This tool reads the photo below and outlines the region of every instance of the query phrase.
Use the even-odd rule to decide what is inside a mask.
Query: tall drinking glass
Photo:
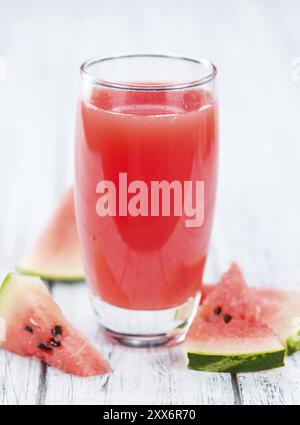
[[[81,87],[78,107],[76,157],[76,180],[75,195],[77,222],[87,280],[95,312],[101,325],[118,341],[135,346],[155,345],[182,341],[199,302],[203,272],[206,259],[212,224],[216,187],[218,142],[217,129],[217,109],[215,89],[216,68],[208,60],[155,54],[139,54],[92,59],[81,65]]]

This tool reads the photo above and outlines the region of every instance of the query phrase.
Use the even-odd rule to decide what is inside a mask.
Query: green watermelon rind
[[[0,282],[0,297],[3,294],[4,290],[7,285],[11,280],[13,277],[13,273],[9,272],[11,273],[8,273],[2,282],[1,284]]]
[[[29,269],[24,266],[18,266],[15,270],[23,275],[39,277],[44,280],[48,281],[63,282],[80,282],[85,280],[85,276],[83,274],[81,275],[62,275],[52,274],[48,272],[43,272],[42,270],[38,271],[34,271]]]
[[[9,310],[10,301],[13,301],[14,297],[15,296],[11,296],[10,291],[10,290],[14,288],[16,283],[18,282],[18,278],[23,275],[21,275],[15,272],[9,272],[6,276],[2,281],[2,283],[0,280],[0,317],[3,313],[3,308],[5,312],[6,311],[10,311]],[[42,285],[42,281],[36,277],[34,277],[35,281],[35,285],[39,281]],[[9,296],[7,297],[8,294],[10,294]]]
[[[211,372],[218,372],[239,373],[252,372],[272,369],[284,366],[284,361],[285,349],[277,350],[261,353],[239,354],[219,354],[195,352],[187,352],[188,368],[193,370]]]
[[[285,342],[286,350],[286,354],[289,356],[300,350],[300,330],[298,330],[292,335],[291,335],[287,338]]]

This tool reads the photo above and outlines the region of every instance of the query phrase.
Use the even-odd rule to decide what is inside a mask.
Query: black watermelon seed
[[[38,348],[44,350],[48,351],[52,351],[52,348],[47,345],[43,343],[38,343],[37,346]]]
[[[24,327],[24,331],[25,330],[28,332],[33,333],[33,331],[32,327],[31,327],[27,325],[25,325]]]
[[[57,341],[56,340],[52,338],[50,341],[50,344],[55,347],[59,347],[61,346],[61,342]]]
[[[228,314],[225,314],[223,317],[223,318],[225,322],[225,323],[229,323],[232,319],[232,316]]]
[[[222,311],[221,307],[216,307],[214,310],[215,315],[220,315]]]
[[[60,325],[56,325],[51,331],[52,336],[55,337],[62,335],[62,327]]]

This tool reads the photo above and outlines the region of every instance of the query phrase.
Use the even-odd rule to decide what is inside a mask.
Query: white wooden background
[[[0,1],[0,268],[12,269],[29,246],[65,188],[73,180],[73,157],[75,110],[79,64],[93,55],[132,51],[161,51],[206,56],[217,64],[219,70],[220,134],[221,151],[217,211],[206,277],[210,281],[215,280],[233,258],[239,261],[249,281],[255,284],[279,287],[300,287],[300,159],[300,2],[296,0],[214,0],[88,1]],[[72,322],[88,335],[115,367],[112,376],[83,379],[62,374],[31,359],[26,359],[0,351],[0,404],[107,403],[300,404],[300,353],[288,359],[286,367],[276,371],[239,375],[199,373],[184,369],[180,347],[169,349],[130,349],[111,344],[100,333],[91,311],[84,284],[69,285],[56,283],[52,287],[53,294]]]

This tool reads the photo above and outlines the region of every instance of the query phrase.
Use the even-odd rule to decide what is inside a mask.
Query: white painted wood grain
[[[42,376],[42,369],[43,367],[39,361],[34,359],[28,358],[25,359],[13,354],[2,351],[0,353],[0,405],[17,405],[21,404],[28,405],[37,404],[41,393],[43,384],[41,380]]]
[[[212,0],[162,1],[140,2],[136,0],[87,1],[55,0],[45,5],[33,0],[4,2],[0,2],[0,56],[7,61],[7,82],[0,82],[0,268],[12,268],[32,242],[63,189],[73,178],[73,152],[78,65],[90,56],[130,51],[168,51],[208,57],[219,66],[220,125],[220,166],[217,210],[206,276],[212,282],[234,258],[241,264],[248,280],[260,286],[300,287],[300,199],[298,185],[300,178],[299,155],[300,81],[293,80],[293,58],[300,56],[299,2],[295,0]],[[179,347],[171,349],[134,350],[111,344],[102,336],[92,315],[84,287],[79,284],[71,287],[57,284],[53,289],[55,296],[72,322],[88,335],[110,360],[116,372],[108,378],[75,378],[47,368],[44,384],[44,368],[36,361],[0,352],[0,404],[35,403],[95,404],[104,403],[169,403],[229,404],[239,401],[248,404],[300,404],[299,354],[288,359],[286,368],[275,371],[238,375],[235,398],[230,376],[187,371],[183,366]]]
[[[284,368],[279,368],[278,370],[252,373],[250,374],[240,374],[238,377],[238,383],[241,399],[243,404],[252,405],[287,405],[300,404],[300,368],[299,370],[300,360],[299,352],[293,356],[285,359],[286,364]]]

